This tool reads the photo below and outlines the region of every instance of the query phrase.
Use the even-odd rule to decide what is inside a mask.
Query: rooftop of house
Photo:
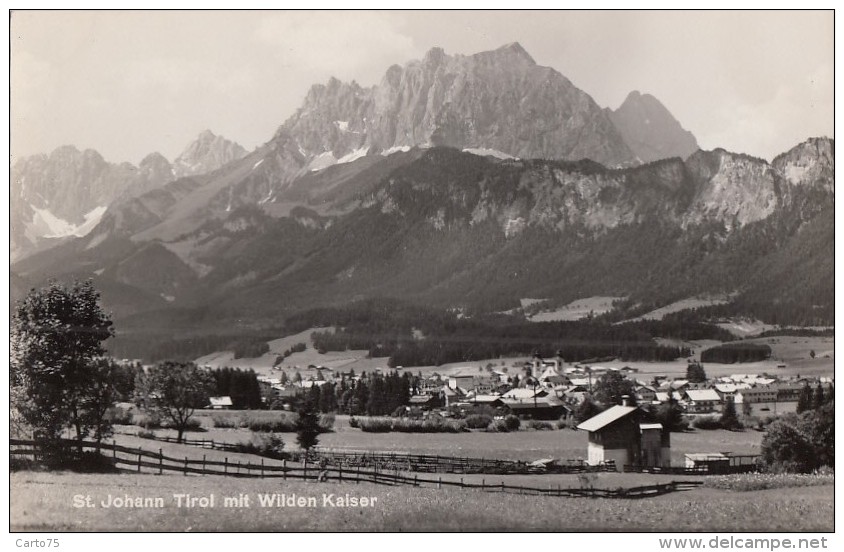
[[[687,390],[686,395],[688,396],[689,400],[697,402],[702,401],[720,401],[721,399],[717,392],[713,389],[695,389],[693,390]]]
[[[616,405],[587,420],[578,425],[576,429],[591,432],[598,431],[635,412],[637,407]]]

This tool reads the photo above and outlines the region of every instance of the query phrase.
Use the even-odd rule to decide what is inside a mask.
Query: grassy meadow
[[[541,430],[524,429],[508,433],[473,431],[454,434],[448,433],[415,434],[407,433],[368,433],[349,426],[348,416],[336,416],[333,432],[319,435],[319,446],[330,448],[407,452],[421,454],[432,454],[531,461],[543,458],[574,459],[585,459],[588,441],[586,432],[569,429]],[[671,434],[672,465],[684,465],[684,454],[698,452],[732,452],[738,454],[759,454],[763,433],[751,429],[735,432],[720,430],[697,430]],[[253,434],[245,429],[222,429],[213,427],[213,416],[238,417],[244,413],[234,411],[216,412],[202,411],[198,415],[206,431],[186,433],[189,439],[205,439],[228,443],[248,442]],[[134,437],[138,430],[136,426],[119,426],[115,439],[120,444],[155,449],[164,444]],[[285,450],[298,450],[294,433],[279,433],[285,444]],[[280,411],[257,411],[248,414],[269,418],[288,415]],[[155,435],[175,437],[175,430],[155,430]],[[185,446],[181,454],[195,454],[198,449]]]
[[[10,526],[12,531],[175,531],[179,532],[230,531],[566,531],[832,531],[834,485],[740,492],[708,488],[674,493],[635,502],[624,500],[525,496],[487,493],[479,490],[394,487],[366,484],[281,482],[276,480],[251,480],[211,476],[197,477],[137,474],[102,475],[57,473],[12,472]],[[316,498],[317,507],[261,507],[257,502],[259,493],[283,493]],[[104,508],[101,503],[108,495],[163,499],[163,508]],[[377,498],[373,507],[325,507],[322,494],[346,495]],[[215,507],[177,507],[173,495],[186,493],[196,497],[215,495]],[[223,497],[236,497],[248,494],[251,506],[223,506]],[[93,507],[73,508],[75,495],[90,496]]]

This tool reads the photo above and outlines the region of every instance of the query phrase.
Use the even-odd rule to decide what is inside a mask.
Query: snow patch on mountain
[[[307,167],[309,171],[314,172],[324,169],[337,163],[337,160],[332,152],[325,152],[318,155],[311,160]]]
[[[487,148],[466,148],[461,151],[475,155],[482,156],[491,156],[500,159],[518,159],[518,158],[498,150]]]
[[[383,151],[381,153],[382,156],[388,156],[400,152],[407,152],[412,148],[406,145],[404,146],[394,146]]]
[[[61,238],[71,236],[82,237],[88,234],[100,221],[107,208],[106,206],[98,206],[84,215],[84,220],[80,225],[75,225],[55,215],[48,209],[40,209],[33,206],[33,218],[31,222],[27,227],[27,234],[39,235],[48,238]]]
[[[363,147],[353,151],[349,153],[337,160],[337,164],[349,163],[367,155],[369,147]]]

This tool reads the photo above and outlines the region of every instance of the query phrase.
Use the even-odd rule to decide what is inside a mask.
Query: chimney
[[[630,406],[630,396],[628,395],[624,395],[620,398],[622,398],[622,405],[626,407]]]

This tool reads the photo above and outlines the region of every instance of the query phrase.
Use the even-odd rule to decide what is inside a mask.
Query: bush
[[[510,432],[504,419],[499,419],[494,421],[493,425],[491,427],[492,430],[498,432]]]
[[[211,418],[212,418],[213,428],[219,428],[234,429],[242,427],[242,421],[232,416],[226,416],[214,414]]]
[[[830,403],[818,410],[808,411],[801,414],[788,414],[771,423],[762,441],[761,449],[763,460],[770,471],[791,471],[809,473],[823,466],[834,466],[835,459],[834,448],[834,404]]]
[[[197,432],[206,431],[202,424],[201,420],[197,418],[191,418],[186,421],[184,430],[188,432]]]
[[[471,414],[465,418],[465,422],[466,426],[470,429],[485,429],[492,423],[493,419],[491,416],[484,414]]]
[[[202,424],[201,420],[197,418],[191,418],[186,421],[184,432],[202,432],[206,431]],[[165,428],[175,429],[172,421],[168,420],[164,420],[164,421],[160,423],[160,427]]]
[[[257,432],[274,432],[291,433],[296,431],[296,422],[299,416],[295,413],[281,413],[275,411],[271,412],[252,412],[243,415],[239,421],[239,427],[248,429]]]
[[[250,441],[245,443],[238,443],[234,448],[236,452],[255,454],[276,459],[285,459],[288,455],[283,450],[284,446],[284,442],[280,435],[273,433],[268,434],[253,434]]]
[[[132,425],[134,422],[134,417],[132,411],[128,408],[117,406],[113,406],[106,411],[105,419],[115,425]]]
[[[712,430],[721,429],[722,426],[720,420],[720,416],[697,416],[692,421],[692,426],[697,429],[706,430]]]
[[[521,422],[517,416],[510,414],[512,415],[507,415],[504,419],[505,426],[506,426],[508,431],[516,431],[520,428]]]
[[[349,426],[353,428],[359,428],[360,426],[358,420],[358,419],[353,416],[352,415],[349,419]]]
[[[332,432],[336,418],[334,413],[330,413],[320,415],[319,424],[320,432],[325,433]]]
[[[145,430],[141,430],[137,432],[137,436],[140,438],[145,439],[156,439],[156,434],[152,431]]]
[[[465,420],[448,420],[438,416],[429,418],[422,420],[417,420],[405,418],[372,417],[356,419],[356,423],[361,430],[365,432],[394,432],[417,433],[456,433],[464,431],[467,428]]]
[[[526,422],[526,426],[528,429],[541,430],[551,430],[555,429],[555,425],[551,422],[538,420],[529,420]]]
[[[735,491],[751,491],[767,489],[828,485],[834,485],[834,474],[824,473],[805,474],[785,473],[767,473],[763,474],[739,474],[705,477],[705,487]]]
[[[147,430],[158,429],[162,427],[160,418],[157,413],[150,413],[140,414],[138,413],[133,415],[133,424],[142,427]]]

